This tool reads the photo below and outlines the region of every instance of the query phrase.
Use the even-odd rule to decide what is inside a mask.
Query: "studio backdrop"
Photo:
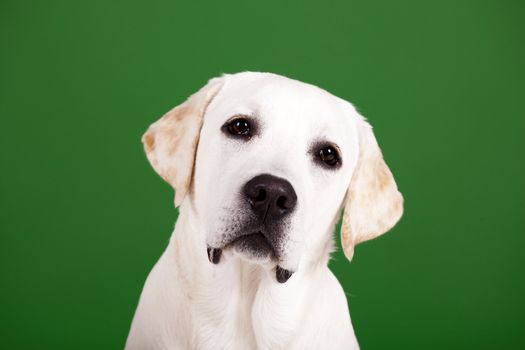
[[[272,72],[317,85],[351,102],[369,120],[405,200],[405,213],[399,224],[386,235],[358,246],[351,264],[345,260],[338,242],[330,266],[345,289],[356,334],[363,349],[525,349],[525,108],[525,8],[520,1],[237,1],[7,1],[0,3],[0,347],[4,349],[122,349],[145,278],[167,244],[178,214],[173,205],[173,190],[156,175],[146,160],[140,138],[149,125],[215,76],[247,70]]]

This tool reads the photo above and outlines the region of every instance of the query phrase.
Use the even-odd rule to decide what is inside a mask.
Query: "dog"
[[[242,72],[213,78],[201,89],[150,126],[142,138],[147,158],[156,172],[175,189],[175,206],[179,208],[180,214],[168,246],[148,276],[137,307],[126,343],[126,349],[358,349],[344,291],[328,266],[330,253],[334,250],[333,233],[342,211],[341,244],[346,258],[351,261],[357,244],[383,234],[396,224],[403,212],[403,198],[385,161],[369,124],[350,103],[314,86],[272,73]]]

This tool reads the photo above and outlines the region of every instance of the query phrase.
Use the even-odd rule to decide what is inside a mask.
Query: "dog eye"
[[[249,121],[245,118],[237,118],[230,121],[225,125],[228,132],[230,134],[234,136],[248,137],[252,136],[252,132],[251,134],[252,129]]]
[[[318,151],[318,156],[319,160],[320,160],[330,168],[334,168],[340,166],[341,162],[340,156],[338,150],[333,146],[329,145],[321,147]]]

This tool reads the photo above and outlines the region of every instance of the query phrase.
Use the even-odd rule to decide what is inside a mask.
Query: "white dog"
[[[156,172],[175,189],[175,205],[180,207],[180,215],[168,247],[147,278],[126,344],[129,349],[358,349],[343,289],[327,266],[333,246],[333,231],[343,208],[342,244],[346,257],[351,261],[355,245],[383,234],[400,219],[403,209],[403,199],[383,158],[370,126],[351,104],[317,87],[270,73],[244,72],[213,79],[184,103],[170,111],[148,129],[143,138],[147,156]]]

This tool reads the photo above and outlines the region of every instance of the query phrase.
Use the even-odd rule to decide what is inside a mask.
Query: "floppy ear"
[[[357,127],[359,143],[359,153],[357,163],[346,195],[341,233],[341,240],[345,256],[350,262],[353,256],[355,244],[372,239],[386,232],[394,226],[400,218],[403,212],[403,198],[397,187],[392,174],[384,160],[370,125],[360,116],[357,120]]]
[[[175,189],[175,206],[179,206],[190,188],[194,165],[195,155],[205,110],[208,105],[220,89],[223,83],[223,78],[214,78],[205,86],[191,96],[182,104],[169,111],[161,118],[150,126],[142,138],[147,157],[156,172]]]

